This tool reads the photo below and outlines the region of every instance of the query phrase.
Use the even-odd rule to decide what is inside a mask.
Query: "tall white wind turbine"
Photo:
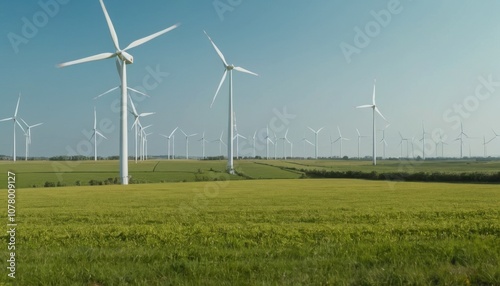
[[[363,105],[355,107],[358,108],[372,108],[373,112],[373,120],[372,118],[373,124],[373,143],[372,141],[373,147],[373,165],[376,165],[376,148],[376,124],[375,113],[377,113],[386,121],[387,121],[380,111],[379,110],[376,104],[376,81],[374,81],[373,93],[372,98],[372,104],[368,105]]]
[[[401,140],[399,146],[400,144],[401,150],[400,159],[403,158],[403,142],[406,142],[407,160],[409,157],[409,147],[408,142],[409,142],[408,140],[410,139],[403,137],[403,136],[401,132],[399,132],[399,133]]]
[[[464,133],[463,129],[463,125],[461,122],[461,131],[459,135],[455,140],[456,141],[460,141],[460,158],[463,158],[463,144],[464,135],[467,139],[468,138],[470,137],[465,133]]]
[[[257,74],[240,67],[228,64],[225,59],[222,53],[215,44],[205,31],[204,31],[223,63],[224,67],[224,72],[221,80],[211,104],[211,108],[223,83],[224,82],[228,72],[229,72],[229,102],[228,125],[228,159],[227,170],[229,174],[234,174],[233,157],[233,100],[232,77],[232,71],[235,70],[241,72],[247,73],[253,75],[258,76]]]
[[[287,137],[289,129],[287,129],[283,137],[278,138],[281,140],[282,140],[283,146],[283,159],[285,160],[287,159],[286,152],[286,143],[290,143],[290,142]]]
[[[146,142],[145,138],[146,132],[145,130],[153,126],[151,125],[150,125],[143,127],[138,121],[139,129],[141,146],[140,147],[141,152],[140,155],[140,160],[143,161],[145,160],[146,148]]]
[[[189,159],[189,138],[197,135],[197,133],[191,134],[189,135],[185,133],[182,129],[180,129],[181,131],[184,135],[186,139],[186,159]]]
[[[40,123],[33,125],[29,125],[21,118],[19,119],[25,124],[27,129],[26,128],[25,135],[26,139],[25,146],[25,161],[29,160],[28,159],[29,153],[29,145],[31,145],[31,129],[38,126],[42,125],[44,123]]]
[[[138,137],[138,132],[137,128],[140,123],[140,118],[143,117],[149,116],[155,114],[155,112],[139,113],[138,113],[136,108],[130,96],[129,94],[129,99],[132,110],[130,112],[134,117],[134,122],[131,128],[135,128],[135,154],[135,161],[137,164],[138,150],[138,141],[137,143]]]
[[[118,38],[112,22],[102,0],[100,2],[109,30],[115,48],[115,52],[103,53],[80,59],[60,64],[59,67],[64,67],[76,64],[112,58],[116,58],[116,64],[120,71],[119,73],[121,80],[121,93],[120,116],[120,171],[121,183],[127,186],[129,177],[128,172],[128,165],[127,114],[127,73],[126,66],[133,63],[134,59],[127,51],[128,50],[141,45],[178,27],[178,23],[168,28],[130,43],[126,48],[122,49],[119,46]]]
[[[97,128],[97,122],[96,109],[94,106],[94,120],[93,129],[93,133],[90,139],[90,140],[94,139],[94,161],[97,161],[97,136],[101,136],[102,138],[107,139],[102,133],[101,134]]]
[[[256,130],[252,138],[253,140],[253,157],[256,158],[256,136],[257,132]]]
[[[315,145],[314,143],[315,149],[315,159],[318,159],[318,153],[319,149],[318,146],[319,148],[318,139],[318,134],[325,128],[323,127],[322,127],[316,131],[317,130],[315,130],[310,127],[308,127],[315,135]]]
[[[19,107],[20,99],[21,94],[19,94],[18,100],[16,106],[15,112],[13,117],[7,118],[0,120],[0,122],[12,120],[13,122],[13,160],[15,163],[16,159],[16,124],[20,127],[24,134],[26,132],[22,126],[17,119],[17,115]]]
[[[307,157],[306,147],[306,143],[314,147],[315,145],[304,137],[301,141],[303,142],[303,159],[306,159]]]

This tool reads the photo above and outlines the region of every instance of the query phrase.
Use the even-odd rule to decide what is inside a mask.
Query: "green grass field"
[[[162,160],[153,160],[136,163],[130,161],[129,170],[133,180],[142,183],[177,182],[188,181],[239,180],[248,178],[257,179],[291,179],[300,178],[302,174],[297,171],[290,170],[285,168],[306,169],[311,170],[360,171],[369,172],[373,171],[384,172],[449,172],[453,173],[470,172],[480,172],[491,173],[500,171],[500,161],[486,161],[482,162],[466,161],[380,161],[376,167],[372,166],[370,161],[318,160],[235,160],[235,167],[241,176],[229,176],[224,173],[226,161],[176,160],[172,161]],[[4,173],[10,170],[15,172],[19,178],[18,187],[24,188],[31,187],[43,187],[46,182],[59,183],[64,186],[76,185],[78,180],[81,185],[88,185],[90,180],[102,181],[120,176],[118,175],[118,161],[83,161],[71,162],[37,161],[19,161],[14,163],[9,161],[0,161],[0,172]],[[0,176],[0,189],[6,185],[6,176]]]
[[[20,189],[17,193],[17,285],[308,285],[500,285],[500,194],[498,185],[407,183],[390,184],[386,182],[354,180],[288,180],[284,179],[177,183]],[[4,189],[0,203],[6,206],[6,193]],[[5,272],[0,281],[11,282]],[[5,244],[8,238],[5,233],[1,237]],[[191,169],[186,161],[185,170],[189,173]],[[2,257],[8,257],[4,247]]]

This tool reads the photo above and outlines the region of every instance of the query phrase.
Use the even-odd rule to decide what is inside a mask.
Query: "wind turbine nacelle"
[[[134,59],[133,56],[128,53],[124,51],[123,51],[118,54],[118,57],[127,64],[133,64]]]

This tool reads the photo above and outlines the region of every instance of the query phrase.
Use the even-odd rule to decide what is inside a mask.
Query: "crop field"
[[[151,160],[136,163],[130,162],[129,167],[133,182],[140,183],[148,183],[225,180],[258,179],[293,179],[302,177],[301,169],[310,170],[319,170],[360,171],[369,172],[373,171],[384,172],[447,172],[454,173],[471,172],[498,173],[500,169],[500,161],[384,161],[380,160],[376,167],[372,166],[370,161],[316,160],[235,160],[235,168],[239,176],[229,176],[224,173],[226,166],[226,161],[176,160],[171,161],[163,160]],[[102,182],[118,177],[118,161],[82,161],[70,162],[48,161],[19,161],[15,163],[7,161],[0,161],[0,172],[4,173],[8,170],[15,171],[19,179],[19,188],[35,187],[44,187],[46,181],[60,186],[88,185],[91,180]],[[6,177],[0,177],[0,186],[6,185]]]
[[[325,285],[500,285],[500,191],[498,185],[445,184],[437,183],[392,183],[382,181],[306,179],[283,179],[279,180],[243,180],[146,184],[123,186],[117,185],[19,189],[17,193],[18,246],[17,251],[18,271],[16,281],[18,285]],[[185,170],[189,174],[191,162],[184,162]],[[6,205],[6,194],[0,197],[0,204]],[[7,275],[2,275],[0,281],[9,282]],[[1,234],[2,241],[7,242],[7,234]],[[4,247],[1,257],[8,257]]]

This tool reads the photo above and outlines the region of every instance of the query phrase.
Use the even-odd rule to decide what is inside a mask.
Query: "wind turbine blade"
[[[139,119],[141,117],[136,117],[133,124],[132,123],[131,130],[137,125],[138,126],[140,126]]]
[[[150,96],[142,92],[132,88],[128,87],[126,88],[136,93],[143,95],[147,97],[151,97]]]
[[[95,131],[96,128],[96,109],[94,106],[94,124],[93,125]]]
[[[238,134],[239,137],[245,139],[247,139],[245,136]]]
[[[7,118],[0,120],[0,122],[5,121],[12,120],[15,118],[11,117],[9,118]]]
[[[159,135],[168,139],[169,139],[169,136],[163,134],[159,134]]]
[[[30,127],[21,117],[20,119],[28,128],[29,130]]]
[[[61,68],[66,67],[72,65],[88,62],[106,59],[116,56],[116,53],[100,53],[102,54],[95,55],[80,59],[64,63],[59,64],[58,67]]]
[[[287,139],[287,135],[289,130],[288,128],[285,133],[285,134],[284,138]]]
[[[98,131],[96,129],[96,134],[97,134],[107,140],[107,138],[102,134]]]
[[[308,126],[306,127],[309,129],[314,133],[316,133],[316,131],[310,127]]]
[[[139,115],[131,98],[130,95],[128,95],[131,107],[132,107],[132,113],[135,117],[139,117]]]
[[[341,132],[339,126],[337,126],[338,132],[339,132],[339,136],[342,137]]]
[[[376,106],[375,105],[375,110],[386,122],[387,120],[382,114]]]
[[[132,48],[136,47],[145,43],[155,38],[172,30],[178,27],[180,25],[179,23],[172,26],[153,34],[137,40],[129,44],[124,50],[125,51]]]
[[[120,82],[122,82],[123,74],[122,63],[119,59],[118,56],[115,61],[115,64],[120,78]]]
[[[89,140],[90,141],[93,139],[96,134],[95,130]]]
[[[181,128],[180,130],[187,138],[188,136]]]
[[[373,108],[373,105],[360,105],[362,106],[358,106],[355,108]]]
[[[20,122],[16,120],[15,122],[16,122],[19,127],[20,127],[23,132],[26,132],[22,125],[19,123]]]
[[[375,101],[376,93],[376,81],[375,79],[374,84],[372,99],[372,103],[375,107],[376,103],[376,99]]]
[[[250,74],[257,76],[259,75],[257,74],[252,72],[241,67],[234,67],[233,69],[238,71]]]
[[[326,127],[322,127],[316,132],[318,133]]]
[[[211,109],[213,105],[220,89],[223,83],[224,82],[227,75],[227,70],[225,70],[223,74],[223,76],[218,87],[214,97],[213,98],[212,102],[210,106]]]
[[[17,116],[19,106],[20,100],[20,95],[19,95],[15,111],[14,118]]]
[[[97,96],[93,98],[94,100],[113,91],[119,88],[119,86],[115,87]]]
[[[151,115],[154,115],[156,113],[154,112],[149,112],[147,113],[143,113],[139,114],[139,117],[143,117]]]
[[[356,127],[356,129],[358,136],[362,137],[361,136],[361,135],[358,129]]]
[[[102,0],[100,0],[100,3],[106,19],[110,33],[111,37],[112,37],[113,43],[116,49],[116,50],[120,50],[119,45],[118,38],[112,22],[110,18],[106,8]]]
[[[170,134],[171,135],[167,138],[170,138],[175,132],[178,128],[177,126]]]
[[[206,32],[205,30],[204,32],[212,44],[217,53],[221,59],[225,67],[229,66],[228,65],[225,59],[223,54],[222,53],[215,44],[210,37]]]
[[[190,137],[198,135],[198,133],[195,133],[188,136],[189,137]]]

